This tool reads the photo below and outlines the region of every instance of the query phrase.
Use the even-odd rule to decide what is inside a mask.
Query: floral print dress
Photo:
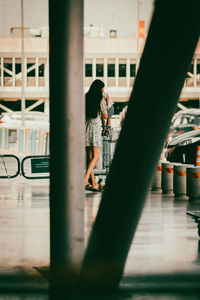
[[[85,126],[86,138],[85,145],[86,147],[90,147],[94,146],[101,147],[102,141],[101,131],[102,120],[101,122],[101,117],[103,114],[107,114],[107,110],[106,103],[103,98],[100,103],[100,108],[101,110],[100,115],[97,116],[97,118],[93,118],[89,119],[86,120],[86,128]]]

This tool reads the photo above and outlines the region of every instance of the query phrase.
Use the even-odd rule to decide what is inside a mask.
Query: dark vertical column
[[[84,112],[83,89],[83,0],[49,0],[50,45],[50,134],[50,153],[51,157],[50,162],[51,177],[50,182],[50,262],[52,270],[62,273],[64,276],[69,272],[74,271],[79,265],[82,257],[84,246],[84,178],[83,174],[84,166]]]
[[[155,8],[144,51],[141,60],[137,76],[131,96],[127,114],[120,136],[111,168],[107,178],[106,185],[98,213],[94,224],[85,256],[82,272],[83,281],[100,289],[116,288],[120,281],[128,253],[143,207],[150,185],[152,174],[157,164],[176,104],[182,89],[183,83],[199,37],[200,21],[199,15],[200,7],[200,0],[169,1],[157,0],[155,4]]]

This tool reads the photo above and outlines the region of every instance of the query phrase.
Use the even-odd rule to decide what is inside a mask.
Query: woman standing
[[[101,137],[102,129],[102,125],[104,126],[107,119],[107,110],[105,102],[103,98],[104,88],[104,83],[100,80],[95,80],[91,85],[89,90],[86,94],[85,99],[86,121],[86,152],[87,166],[85,176],[85,187],[94,191],[99,191],[103,188],[95,181],[93,170],[99,158],[100,149],[102,141],[102,135]],[[91,184],[89,183],[89,179],[91,179]]]

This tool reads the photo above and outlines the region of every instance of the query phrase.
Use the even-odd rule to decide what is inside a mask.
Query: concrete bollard
[[[177,197],[181,197],[186,195],[186,165],[174,165],[174,169],[173,184],[173,188],[174,196]]]
[[[153,177],[152,179],[151,188],[152,191],[161,191],[161,178],[162,164],[161,166],[162,161],[160,159],[159,161]]]
[[[46,132],[46,136],[45,149],[45,155],[49,155],[49,143],[50,137],[49,132]]]
[[[197,146],[196,159],[195,165],[198,166],[200,166],[200,146]]]
[[[187,196],[188,196],[190,201],[196,200],[200,200],[200,167],[194,167],[196,166],[187,168],[186,186],[186,190]]]
[[[168,162],[162,162],[161,182],[162,195],[163,194],[173,194],[173,164]]]

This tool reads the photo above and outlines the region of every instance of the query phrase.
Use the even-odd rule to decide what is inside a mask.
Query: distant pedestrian
[[[85,177],[85,185],[86,189],[89,189],[95,191],[101,191],[102,189],[99,183],[96,182],[93,170],[96,164],[99,159],[99,155],[102,142],[102,126],[104,127],[108,116],[106,104],[103,98],[104,88],[104,83],[100,80],[95,80],[91,85],[89,91],[86,93],[85,98],[86,125],[85,131],[86,137],[85,145],[86,149],[86,161],[87,161]]]

